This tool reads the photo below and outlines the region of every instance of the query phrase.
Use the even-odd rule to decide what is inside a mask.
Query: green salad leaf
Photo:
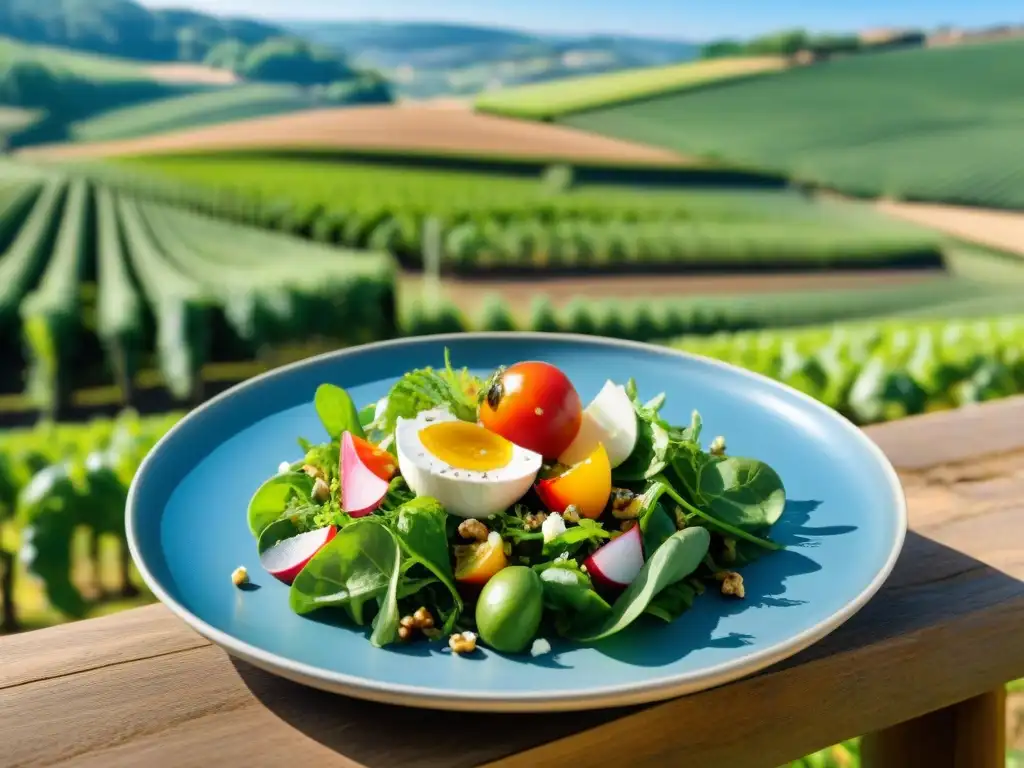
[[[362,518],[342,530],[310,560],[295,579],[290,589],[289,600],[292,610],[301,615],[325,607],[349,606],[356,621],[361,623],[362,605],[388,591],[400,556],[400,550],[393,534],[377,521],[367,518]]]
[[[387,589],[384,595],[378,598],[379,604],[379,610],[373,622],[373,630],[370,637],[371,644],[377,647],[382,647],[397,641],[400,624],[400,618],[398,605],[399,587],[402,575],[402,562],[398,542],[394,540],[394,536],[388,529],[384,529],[393,541],[395,547],[392,567]]]
[[[557,560],[534,568],[540,577],[543,588],[544,607],[556,613],[556,628],[560,634],[567,635],[577,632],[584,632],[604,621],[611,611],[611,607],[593,588],[588,576],[581,571],[574,560]]]
[[[706,529],[699,527],[690,527],[677,532],[661,545],[647,561],[635,579],[618,598],[611,607],[610,612],[598,627],[569,635],[573,639],[584,642],[593,642],[610,636],[622,630],[644,613],[653,599],[666,587],[682,580],[696,570],[707,553],[710,545],[710,534]]]
[[[289,472],[273,476],[260,486],[251,499],[248,508],[248,522],[251,533],[258,539],[267,527],[282,517],[291,502],[295,501],[306,502],[310,500],[314,484],[314,480],[303,472]]]
[[[563,553],[574,554],[585,544],[597,544],[612,537],[610,532],[604,529],[601,524],[589,519],[581,519],[578,524],[567,528],[565,532],[544,543],[542,550],[543,556],[556,557]]]
[[[690,609],[697,596],[696,590],[684,580],[666,587],[653,598],[645,610],[646,614],[656,617],[670,624],[686,611]]]
[[[655,502],[646,513],[641,515],[639,520],[643,541],[643,549],[647,559],[655,552],[670,538],[676,533],[676,526],[673,520],[660,503]]]
[[[443,507],[435,499],[428,497],[419,497],[406,502],[399,508],[395,525],[395,531],[402,549],[411,560],[424,566],[451,592],[456,609],[445,624],[444,632],[451,632],[450,624],[454,624],[462,610],[463,603],[455,584],[449,553],[446,527],[448,516]]]
[[[702,466],[698,479],[698,493],[707,505],[712,515],[722,521],[747,530],[771,526],[780,518],[785,508],[786,494],[781,478],[768,464],[755,459],[736,457],[714,457]]]
[[[340,441],[342,434],[347,431],[361,438],[365,437],[360,418],[360,414],[352,399],[344,389],[335,385],[326,383],[320,385],[317,389],[314,396],[314,403],[318,415],[332,441]]]

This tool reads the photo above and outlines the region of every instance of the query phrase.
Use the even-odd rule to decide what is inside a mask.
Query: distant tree
[[[724,39],[713,41],[701,48],[701,58],[709,59],[714,58],[730,57],[743,55],[746,51],[744,44],[738,41],[729,39]]]
[[[810,38],[807,42],[807,49],[819,55],[826,55],[840,53],[855,53],[861,49],[861,41],[857,35],[831,35],[825,34]]]
[[[747,51],[752,54],[761,55],[774,55],[791,56],[806,48],[808,44],[808,36],[805,31],[798,29],[780,31],[779,32],[755,38],[747,46]]]
[[[52,109],[62,102],[66,93],[65,84],[43,65],[34,61],[14,61],[5,68],[0,67],[0,104],[28,108],[39,108]]]
[[[292,38],[275,38],[252,48],[246,53],[238,73],[248,79],[271,82],[284,82],[302,85],[323,85],[338,81],[351,79],[356,72],[340,57],[328,50],[312,46],[303,40]]]
[[[239,71],[242,67],[249,49],[244,43],[237,39],[230,39],[220,43],[209,51],[204,59],[204,63],[211,67],[235,72]]]

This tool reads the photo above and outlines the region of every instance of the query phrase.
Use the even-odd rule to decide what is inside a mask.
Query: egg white
[[[449,513],[460,517],[482,519],[505,510],[525,495],[532,485],[541,467],[542,456],[512,443],[512,459],[503,467],[485,471],[471,470],[453,467],[427,450],[419,436],[420,431],[435,423],[458,420],[445,408],[437,408],[421,412],[411,419],[399,418],[396,429],[396,445],[400,470],[411,490],[419,496],[435,497]]]

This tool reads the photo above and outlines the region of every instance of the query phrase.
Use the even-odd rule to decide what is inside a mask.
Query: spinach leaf
[[[572,634],[572,639],[584,642],[596,641],[610,636],[624,629],[643,613],[657,594],[670,585],[680,581],[693,572],[701,563],[710,546],[710,534],[705,528],[691,527],[677,532],[661,545],[647,561],[637,576],[611,607],[611,612],[598,627],[591,630]]]
[[[553,564],[544,564],[550,567],[537,569],[542,583],[544,606],[556,614],[556,628],[560,634],[569,635],[575,632],[586,632],[602,623],[611,611],[610,606],[593,588],[588,577],[578,569],[574,560],[560,561],[563,565]]]
[[[307,563],[292,584],[289,595],[291,609],[301,615],[321,608],[346,606],[357,623],[362,623],[362,608],[367,601],[378,597],[388,590],[400,555],[400,549],[392,533],[377,521],[365,517],[342,530]]]
[[[352,399],[345,390],[332,384],[320,384],[315,393],[314,403],[318,415],[332,441],[339,441],[343,432],[348,431],[361,438],[365,437],[360,420],[359,413]]]
[[[676,533],[676,526],[673,520],[660,503],[655,502],[647,513],[640,518],[639,523],[643,539],[643,549],[646,557],[650,558],[664,543]]]
[[[399,586],[402,574],[402,562],[398,542],[394,540],[394,535],[385,528],[383,528],[392,539],[395,547],[394,561],[386,593],[378,599],[379,603],[379,610],[373,622],[373,630],[370,637],[370,643],[376,647],[383,647],[398,640],[399,623],[400,619],[398,604]]]
[[[542,552],[544,556],[557,556],[564,553],[574,554],[585,543],[598,543],[611,537],[610,532],[606,530],[597,522],[587,519],[581,519],[578,524],[567,528],[565,532],[543,544]]]
[[[248,508],[248,522],[251,533],[258,539],[266,527],[281,518],[292,500],[307,502],[311,499],[314,482],[312,478],[302,472],[289,472],[271,477],[260,486],[251,499]]]
[[[655,480],[665,486],[665,492],[686,512],[686,519],[699,518],[702,525],[710,525],[719,533],[746,541],[768,550],[779,550],[785,548],[781,545],[766,539],[758,537],[742,528],[720,519],[709,512],[695,506],[681,496],[662,476]],[[705,504],[703,498],[700,503]]]
[[[773,525],[781,516],[785,508],[786,496],[783,483],[778,474],[767,464],[756,459],[732,457],[714,457],[700,469],[697,490],[713,516],[722,521],[743,529],[758,529]]]
[[[684,580],[668,586],[658,593],[646,608],[645,613],[656,617],[667,623],[671,623],[691,607],[697,595],[696,590]]]
[[[455,584],[449,554],[446,527],[448,515],[439,502],[429,497],[419,497],[402,504],[398,511],[395,529],[401,548],[411,560],[424,566],[451,592],[456,609],[448,620],[453,624],[464,606]],[[451,628],[446,624],[444,631],[449,632]]]

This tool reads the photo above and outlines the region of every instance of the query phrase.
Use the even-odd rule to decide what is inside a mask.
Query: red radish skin
[[[368,515],[378,507],[388,492],[389,483],[376,475],[359,458],[352,435],[347,431],[342,435],[340,460],[342,509],[352,517],[356,518]]]
[[[260,556],[260,563],[267,572],[284,583],[290,585],[298,574],[312,558],[328,543],[333,539],[337,531],[333,525],[285,539],[266,550]]]
[[[644,563],[641,532],[638,524],[629,531],[605,544],[584,561],[587,571],[597,584],[611,590],[621,590],[630,585],[642,568]]]

